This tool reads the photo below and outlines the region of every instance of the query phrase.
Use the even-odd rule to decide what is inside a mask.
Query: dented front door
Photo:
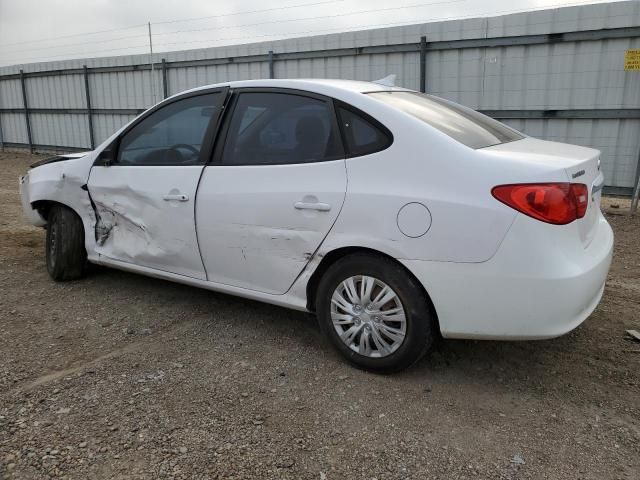
[[[133,264],[201,279],[205,278],[204,269],[198,251],[194,223],[194,197],[202,166],[105,167],[95,166],[91,171],[89,189],[98,217],[96,229],[97,244],[96,250],[101,256]],[[181,198],[168,197],[176,195]]]
[[[198,247],[195,226],[195,195],[204,164],[210,154],[213,137],[226,91],[216,90],[181,98],[152,112],[125,132],[113,145],[113,152],[103,161],[98,161],[91,169],[88,188],[96,213],[96,252],[107,261],[114,260],[200,279],[206,278]]]

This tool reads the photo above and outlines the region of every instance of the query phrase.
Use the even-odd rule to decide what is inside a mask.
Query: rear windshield
[[[476,149],[518,140],[524,138],[521,134],[507,126],[487,116],[468,108],[440,98],[416,92],[393,91],[395,92],[371,92],[370,95],[398,109],[410,114],[446,134],[464,145]]]

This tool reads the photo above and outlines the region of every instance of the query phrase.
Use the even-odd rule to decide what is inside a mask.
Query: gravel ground
[[[45,272],[43,245],[45,232],[22,223],[16,179],[35,158],[26,154],[4,153],[0,158],[0,478],[122,478],[145,479],[166,478],[437,479],[491,478],[500,479],[640,479],[640,345],[625,338],[625,329],[640,329],[640,218],[623,215],[628,202],[607,198],[605,208],[616,233],[615,259],[602,303],[581,327],[560,339],[535,342],[445,341],[411,370],[392,376],[377,376],[348,367],[321,337],[312,316],[237,298],[103,268],[95,268],[84,281],[54,284]]]

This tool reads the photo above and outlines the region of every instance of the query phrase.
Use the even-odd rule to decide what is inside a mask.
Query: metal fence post
[[[4,140],[2,128],[1,113],[0,116],[0,151],[3,152],[4,152],[5,149],[4,144]]]
[[[21,68],[20,73],[20,78],[21,86],[23,101],[23,107],[25,118],[29,148],[31,153],[35,152],[34,151],[29,114],[29,111],[27,99],[27,95],[25,83],[25,77],[24,72]]]
[[[637,210],[640,197],[640,153],[639,151],[637,166],[635,182],[633,191],[630,211],[630,215],[634,215]]]
[[[88,124],[89,133],[90,139],[90,145],[92,150],[95,149],[95,142],[93,120],[93,115],[90,96],[89,75],[87,66],[83,64],[84,83],[85,87],[86,105]]]
[[[167,69],[166,60],[163,58],[161,61],[162,76],[163,88],[163,97],[165,100],[168,96],[168,88]]]
[[[269,78],[271,79],[275,78],[274,69],[274,53],[271,49],[268,53],[269,57],[268,56],[269,68]]]
[[[427,44],[427,37],[422,35],[420,42],[420,92],[426,93],[426,66]]]

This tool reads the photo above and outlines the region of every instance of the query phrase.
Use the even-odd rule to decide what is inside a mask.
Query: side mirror
[[[110,165],[111,164],[113,159],[112,157],[112,153],[110,149],[105,149],[99,154],[98,159],[100,163],[106,166]]]
[[[116,150],[115,146],[115,142],[103,149],[98,156],[94,164],[104,166],[109,166],[113,164],[116,160],[115,155]]]

